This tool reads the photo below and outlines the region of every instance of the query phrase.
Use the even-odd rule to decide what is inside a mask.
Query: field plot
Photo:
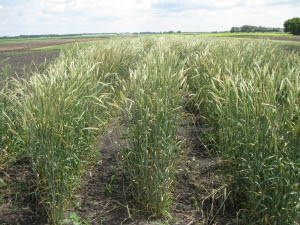
[[[22,51],[38,49],[67,44],[74,43],[84,43],[91,42],[108,39],[112,37],[111,36],[107,36],[107,37],[104,36],[99,38],[95,37],[85,38],[81,37],[65,38],[42,38],[14,39],[0,39],[0,53],[3,52]]]
[[[300,36],[266,36],[268,35],[264,36],[248,36],[245,34],[246,35],[236,36],[233,37],[240,38],[259,39],[265,39],[275,41],[288,42],[292,42],[299,43],[300,41]]]
[[[211,33],[213,34],[207,34],[204,36],[219,37],[230,38],[251,39],[268,40],[273,41],[288,50],[295,51],[300,51],[300,36],[290,35],[292,34],[280,33],[227,33],[215,34]]]
[[[59,53],[62,49],[70,47],[72,44],[76,43],[82,46],[89,43],[94,42],[105,40],[116,36],[108,36],[94,36],[87,38],[81,37],[59,38],[38,38],[0,39],[0,70],[6,66],[6,65],[10,65],[10,73],[22,76],[26,73],[30,73],[30,71],[35,70],[42,70],[46,64],[50,62],[55,58],[59,56]]]
[[[43,69],[21,79],[15,79],[3,70],[0,86],[0,224],[170,224],[300,224],[300,208],[299,178],[300,174],[300,114],[300,62],[299,53],[286,51],[270,41],[262,40],[231,39],[195,36],[152,36],[132,39],[107,40],[96,43],[70,46],[59,53],[38,52],[50,58],[59,57]]]
[[[17,74],[22,77],[27,73],[30,73],[37,70],[40,71],[45,68],[46,64],[50,62],[54,59],[58,57],[60,53],[61,52],[57,50],[55,51],[47,51],[25,52],[21,52],[18,54],[1,54],[0,52],[0,70],[1,70],[8,66],[9,68],[9,72],[12,76],[13,75]]]

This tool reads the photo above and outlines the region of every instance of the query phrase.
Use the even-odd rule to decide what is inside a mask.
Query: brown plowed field
[[[15,75],[22,76],[33,71],[39,70],[40,71],[44,68],[44,64],[48,63],[58,57],[60,53],[61,52],[57,50],[55,51],[44,51],[26,52],[19,54],[6,55],[0,53],[0,74],[4,67],[9,65],[10,67],[9,72],[11,75]]]
[[[30,50],[40,48],[48,47],[65,44],[83,42],[89,42],[103,40],[103,38],[82,38],[78,39],[66,39],[46,40],[42,40],[26,42],[14,43],[6,43],[0,44],[0,52],[22,51]]]

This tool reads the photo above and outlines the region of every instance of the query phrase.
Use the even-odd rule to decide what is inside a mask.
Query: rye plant
[[[0,134],[1,152],[0,152],[3,157],[4,154],[5,142],[7,131],[6,123],[4,113],[5,115],[5,109],[9,107],[8,104],[7,97],[7,93],[9,90],[9,78],[8,76],[10,68],[8,67],[3,67],[5,68],[1,68],[0,73],[0,116],[1,114],[0,121]]]
[[[3,67],[5,68],[1,68],[0,75],[0,155],[1,159],[0,161],[0,165],[4,165],[5,161],[4,159],[9,155],[8,153],[8,149],[10,138],[9,139],[8,128],[7,123],[5,115],[7,113],[9,106],[7,98],[7,95],[9,91],[9,78],[8,76],[10,68],[8,67]]]
[[[17,119],[17,112],[16,108],[18,108],[17,102],[18,94],[15,90],[15,84],[19,82],[17,82],[17,78],[12,77],[10,66],[5,66],[1,68],[0,75],[0,165],[0,169],[19,158],[24,157],[24,152],[22,146],[22,142],[17,134],[20,132],[20,125]]]
[[[290,54],[266,42],[258,41],[248,42],[240,41],[230,42],[217,40],[206,40],[206,47],[195,51],[189,66],[193,69],[189,76],[190,89],[193,93],[190,101],[195,108],[214,128],[212,132],[215,137],[216,146],[228,163],[227,173],[231,179],[233,199],[239,209],[238,216],[247,224],[295,224],[300,211],[300,194],[299,189],[300,163],[300,119],[299,115],[300,97],[299,93],[300,87],[300,62],[298,54]]]
[[[29,80],[25,80],[19,83],[18,114],[22,128],[21,137],[28,154],[35,176],[36,194],[38,203],[46,210],[50,224],[60,224],[64,215],[64,211],[69,205],[70,199],[85,166],[95,153],[92,148],[95,140],[105,128],[105,124],[114,114],[117,108],[120,90],[121,92],[123,79],[129,76],[129,69],[134,63],[135,49],[127,46],[135,46],[121,42],[115,43],[108,42],[83,48],[76,46],[62,52],[59,58],[42,74],[34,74]]]
[[[183,71],[184,63],[176,52],[172,50],[166,39],[160,39],[155,41],[150,50],[146,53],[144,58],[138,64],[136,70],[132,71],[131,76],[131,84],[130,89],[132,98],[127,108],[128,120],[128,147],[123,150],[122,154],[123,164],[130,183],[133,196],[138,205],[142,206],[145,211],[153,216],[170,216],[168,209],[172,197],[171,193],[175,171],[176,159],[178,155],[178,150],[179,144],[176,135],[179,106],[184,80]]]

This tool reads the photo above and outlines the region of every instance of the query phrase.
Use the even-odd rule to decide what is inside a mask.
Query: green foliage
[[[192,104],[196,109],[214,128],[211,132],[215,137],[216,147],[229,162],[227,173],[231,180],[233,194],[232,198],[238,206],[240,211],[239,216],[245,224],[293,224],[299,214],[300,200],[299,186],[300,166],[299,162],[300,154],[299,148],[300,140],[299,129],[300,125],[299,114],[300,101],[299,94],[300,82],[299,78],[300,70],[300,63],[298,54],[290,54],[265,42],[231,42],[211,41],[207,40],[197,47],[190,63],[193,72],[189,76],[190,89],[194,94],[191,99]]]
[[[133,66],[136,52],[128,43],[120,42],[118,43],[103,43],[99,45],[95,45],[82,49],[76,46],[63,52],[58,60],[51,64],[44,74],[35,74],[27,80],[15,81],[13,92],[9,95],[8,102],[12,106],[12,112],[7,117],[7,124],[22,143],[27,155],[30,159],[32,168],[35,175],[36,194],[37,198],[46,211],[50,224],[60,224],[64,211],[68,205],[74,189],[86,164],[93,155],[93,146],[95,138],[104,130],[106,122],[112,117],[118,108],[117,103],[122,86],[123,80],[129,76],[129,67]],[[12,126],[16,122],[19,126],[15,130],[16,126]],[[5,107],[6,113],[9,108]]]
[[[171,203],[176,161],[180,144],[176,137],[179,103],[187,87],[190,94],[189,104],[212,129],[207,130],[210,141],[228,162],[228,168],[225,173],[231,186],[232,197],[239,209],[238,217],[246,224],[293,224],[299,216],[300,206],[299,179],[300,173],[299,152],[300,136],[300,80],[299,55],[287,53],[265,41],[245,41],[198,37],[170,37],[149,38],[100,43],[96,45],[66,49],[59,58],[42,74],[35,74],[28,79],[21,80],[8,78],[6,70],[2,71],[2,77],[0,81],[0,129],[1,165],[9,155],[25,150],[35,175],[36,195],[39,204],[44,207],[51,224],[61,224],[65,210],[68,206],[74,190],[85,166],[93,158],[95,141],[105,128],[105,124],[119,112],[122,99],[126,99],[125,110],[127,130],[126,147],[121,151],[122,162],[130,183],[130,187],[137,203],[154,216],[170,216],[168,209]],[[82,224],[80,218],[75,214],[71,214],[67,221]],[[106,186],[108,192],[112,192],[116,177],[112,176],[110,181]],[[195,200],[195,207],[200,207]]]
[[[132,72],[130,90],[132,90],[132,99],[128,103],[127,111],[129,124],[129,136],[128,140],[129,146],[123,150],[122,161],[129,179],[134,199],[149,213],[154,216],[170,216],[168,210],[171,199],[171,190],[174,178],[178,143],[176,136],[178,108],[182,85],[184,82],[183,72],[184,62],[180,59],[180,55],[176,52],[172,50],[174,46],[168,44],[166,39],[160,39],[155,41],[150,50],[146,52],[144,57],[138,65],[136,70]]]
[[[7,143],[6,143],[8,138],[7,135],[7,126],[5,116],[5,112],[8,107],[7,98],[6,100],[6,95],[8,91],[9,83],[8,78],[9,70],[8,66],[0,71],[0,116],[0,146],[1,150],[0,154],[3,158],[4,157],[6,149]]]
[[[105,190],[110,194],[112,194],[113,189],[116,183],[116,175],[112,175],[110,179],[110,182],[106,184]]]
[[[244,25],[240,27],[232,27],[230,32],[234,33],[235,32],[244,32],[248,33],[253,32],[282,32],[282,28],[265,27],[260,26]]]
[[[10,66],[3,66],[0,72],[0,168],[6,165],[10,162],[15,160],[16,158],[24,156],[24,151],[22,148],[23,144],[18,135],[20,128],[19,121],[15,118],[17,117],[16,110],[17,104],[16,100],[18,97],[18,93],[14,91],[14,87],[17,80],[14,78],[10,77],[11,72]]]
[[[63,224],[69,224],[71,223],[73,225],[89,225],[91,224],[87,221],[82,221],[81,219],[76,213],[72,212],[71,212],[68,217],[63,220]]]
[[[111,79],[109,74],[97,74],[96,64],[92,63],[89,58],[85,57],[83,52],[72,49],[61,56],[58,62],[50,67],[46,75],[41,74],[37,74],[25,83],[26,87],[19,102],[23,106],[20,117],[23,118],[23,128],[24,132],[22,137],[29,154],[33,170],[36,177],[36,184],[37,188],[36,193],[46,210],[52,224],[58,224],[66,207],[72,191],[82,170],[82,161],[86,160],[91,153],[91,145],[93,141],[93,137],[97,134],[98,129],[91,128],[96,126],[101,132],[102,126],[99,124],[105,124],[106,117],[105,106],[103,102],[112,92],[108,85],[108,80]]]
[[[295,35],[300,35],[300,19],[299,17],[295,17],[293,18],[288,20],[284,22],[284,28],[285,32],[287,32],[291,33]]]

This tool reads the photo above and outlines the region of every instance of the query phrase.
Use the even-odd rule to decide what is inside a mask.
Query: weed
[[[196,210],[197,210],[201,209],[199,208],[199,204],[196,198],[197,197],[192,196],[191,199],[192,203]]]
[[[69,224],[71,223],[73,225],[90,225],[89,221],[88,220],[82,221],[80,217],[81,216],[78,216],[75,212],[71,212],[68,217],[63,220],[64,225],[65,224]]]
[[[105,191],[109,193],[110,194],[112,194],[113,189],[116,184],[117,179],[116,176],[117,175],[112,175],[110,179],[110,181],[107,185],[106,183],[105,190]]]
[[[0,188],[7,186],[6,185],[6,183],[2,180],[4,179],[0,178]]]

